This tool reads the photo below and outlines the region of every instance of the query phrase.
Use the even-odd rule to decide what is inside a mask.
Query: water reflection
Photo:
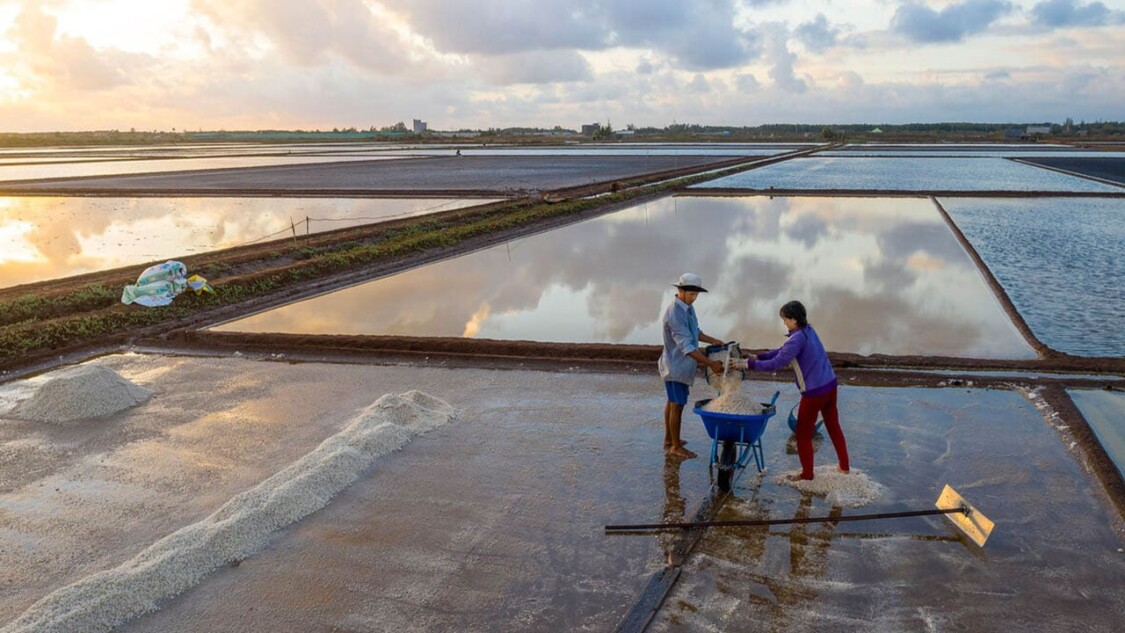
[[[1120,188],[1000,158],[990,157],[929,158],[909,157],[814,157],[789,160],[696,185],[692,188],[724,188],[809,190],[926,191],[1012,191],[1120,193]]]
[[[28,198],[0,198],[0,287],[15,285],[198,253],[245,243],[290,227],[290,221],[302,222],[310,216],[309,232],[320,232],[405,215],[440,211],[489,202],[485,200],[419,199],[169,198],[126,198],[32,197]]]
[[[701,274],[711,291],[695,303],[704,331],[739,339],[752,348],[780,344],[783,332],[776,310],[785,301],[800,297],[831,350],[848,352],[1030,358],[1034,354],[1018,334],[929,200],[921,199],[796,198],[675,198],[665,199],[232,322],[215,329],[228,331],[445,336],[519,340],[660,344],[659,313],[672,296],[671,281],[686,269]]]

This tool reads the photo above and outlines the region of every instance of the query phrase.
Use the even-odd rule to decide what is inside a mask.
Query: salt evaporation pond
[[[266,156],[244,156],[234,157],[222,156],[199,158],[120,159],[97,161],[83,160],[78,162],[4,165],[0,165],[0,183],[42,179],[172,172],[288,165],[315,164],[333,162],[390,159],[403,158],[394,155],[376,156],[335,155],[305,156],[270,155]]]
[[[304,219],[309,216],[309,231],[315,233],[389,219],[394,217],[431,213],[491,202],[485,199],[416,198],[412,199],[238,198],[114,198],[92,197],[0,197],[0,288],[177,257],[248,243],[291,228],[291,221],[299,223],[298,234],[305,234]]]
[[[1068,390],[1067,392],[1091,427],[1106,452],[1116,465],[1121,474],[1125,477],[1125,392],[1102,390]]]
[[[1125,199],[1069,199],[1061,198],[1013,199],[949,198],[940,202],[979,253],[1037,337],[1055,350],[1082,356],[1125,356],[1125,304]]]
[[[825,498],[803,494],[773,482],[778,473],[796,468],[796,456],[784,424],[771,424],[763,438],[769,472],[762,483],[747,480],[717,516],[717,520],[782,519],[932,509],[943,486],[948,483],[997,525],[983,550],[966,540],[941,517],[709,530],[686,562],[676,584],[650,626],[650,631],[783,631],[791,633],[830,631],[1120,631],[1125,623],[1125,563],[1115,510],[1107,504],[1099,484],[1086,473],[1035,407],[1017,392],[970,389],[881,389],[846,387],[840,389],[841,423],[847,436],[852,464],[888,488],[888,496],[858,511],[834,506]],[[832,443],[825,436],[814,441],[817,465],[834,465]],[[786,456],[774,458],[780,442],[786,442]]]
[[[1000,158],[836,157],[823,158],[815,156],[789,160],[695,185],[692,189],[725,188],[764,190],[771,188],[785,190],[955,191],[1008,191],[1122,193],[1125,189],[1055,172]]]
[[[215,327],[222,331],[477,337],[487,339],[660,344],[660,310],[672,297],[671,283],[684,270],[700,273],[710,291],[695,304],[705,333],[742,341],[744,348],[777,347],[784,338],[777,308],[792,298],[807,303],[812,321],[831,350],[843,352],[942,355],[987,358],[1034,358],[1034,352],[1020,336],[933,205],[926,199],[712,197],[672,197],[283,307]]]

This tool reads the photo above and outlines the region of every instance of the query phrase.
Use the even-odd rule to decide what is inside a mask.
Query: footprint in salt
[[[888,489],[871,478],[862,471],[853,467],[849,473],[841,473],[834,464],[814,468],[814,479],[790,481],[784,475],[791,474],[799,474],[799,470],[783,474],[774,479],[776,483],[790,486],[802,492],[825,497],[828,502],[835,506],[852,508],[865,506],[877,500],[885,499],[888,495]]]

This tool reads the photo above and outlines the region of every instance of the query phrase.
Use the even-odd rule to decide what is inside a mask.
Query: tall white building
[[[413,134],[421,134],[427,131],[427,124],[425,121],[417,119],[413,119]]]

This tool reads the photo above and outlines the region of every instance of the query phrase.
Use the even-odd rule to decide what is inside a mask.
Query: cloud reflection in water
[[[947,355],[993,358],[1034,358],[1034,354],[1015,329],[931,203],[925,199],[723,197],[665,199],[269,311],[215,328],[224,331],[441,336],[470,336],[487,339],[659,344],[659,314],[674,293],[670,283],[686,270],[701,274],[709,290],[696,304],[704,332],[742,342],[745,349],[776,346],[784,339],[777,308],[788,299],[802,299],[827,346],[838,352]]]

